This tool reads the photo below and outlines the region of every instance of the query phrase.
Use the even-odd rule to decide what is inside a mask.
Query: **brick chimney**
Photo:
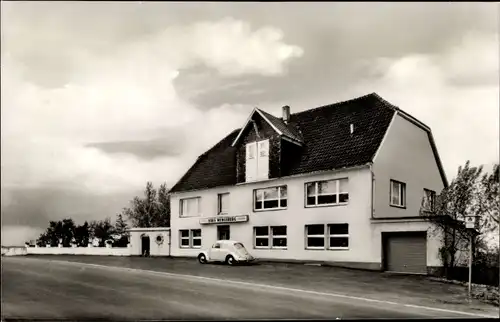
[[[288,105],[284,105],[286,106],[283,106],[282,111],[283,117],[283,121],[286,123],[288,123],[290,119],[290,107]]]

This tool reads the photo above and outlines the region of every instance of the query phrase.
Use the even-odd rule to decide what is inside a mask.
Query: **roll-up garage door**
[[[426,232],[415,233],[413,232],[408,232],[408,234],[401,233],[387,234],[386,237],[385,247],[386,261],[386,270],[391,272],[412,273],[416,273],[427,274],[427,265],[426,260],[427,256],[426,243]]]

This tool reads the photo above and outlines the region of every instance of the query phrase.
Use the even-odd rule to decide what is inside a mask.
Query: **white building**
[[[242,241],[254,256],[260,259],[318,261],[343,266],[403,272],[426,273],[432,268],[442,266],[437,253],[442,241],[419,215],[422,203],[432,204],[434,197],[447,183],[430,130],[427,126],[373,93],[348,101],[291,114],[288,106],[283,107],[283,118],[278,118],[259,109],[254,110],[242,128],[234,131],[199,157],[195,163],[171,190],[171,256],[197,256],[201,247],[208,248],[218,239],[232,239]]]

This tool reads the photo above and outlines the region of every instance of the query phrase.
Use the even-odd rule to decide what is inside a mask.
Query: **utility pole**
[[[469,300],[471,299],[472,281],[472,274],[473,252],[473,242],[476,225],[476,216],[465,216],[465,224],[470,236],[469,239],[469,270],[468,291],[468,296]]]
[[[471,293],[472,275],[472,271],[473,253],[473,248],[472,244],[473,240],[473,235],[471,230],[470,234],[469,247],[469,270],[468,289],[468,296],[470,300],[471,298]]]

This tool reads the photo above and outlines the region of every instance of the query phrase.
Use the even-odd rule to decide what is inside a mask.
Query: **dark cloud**
[[[144,141],[124,141],[102,142],[90,143],[85,146],[89,147],[93,147],[109,154],[115,154],[122,153],[131,154],[141,159],[148,160],[163,157],[173,157],[181,155],[184,151],[184,145],[183,140],[179,140],[179,136],[175,138],[160,138]]]
[[[128,203],[133,197],[142,193],[141,191],[133,191],[103,195],[73,188],[69,186],[62,187],[54,187],[11,189],[1,192],[9,194],[9,202],[5,204],[5,198],[2,203],[2,226],[24,226],[36,228],[47,228],[49,220],[60,220],[64,218],[71,218],[78,223],[82,223],[86,220],[100,220],[110,216],[113,221],[116,215],[124,207],[128,206]]]

